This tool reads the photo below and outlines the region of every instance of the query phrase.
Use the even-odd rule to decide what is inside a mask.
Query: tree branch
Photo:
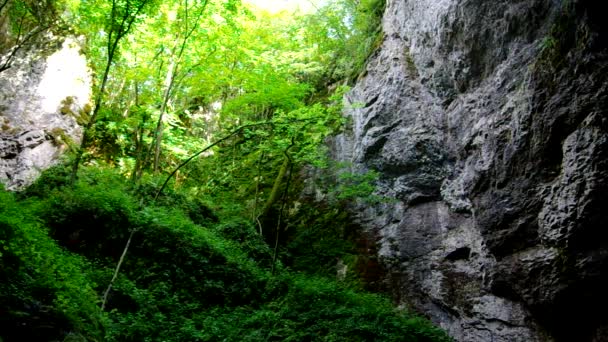
[[[1,12],[3,8],[7,5],[10,0],[4,0],[0,5],[0,10]]]
[[[266,121],[243,125],[235,129],[225,136],[217,140],[203,149],[197,152],[185,160],[176,168],[168,176],[153,198],[153,203],[155,203],[159,196],[160,196],[170,180],[179,170],[191,161],[203,153],[223,142],[238,134],[247,128],[268,125],[272,125],[276,123],[272,121]],[[103,312],[110,291],[118,275],[136,230],[132,230],[130,234],[121,256],[114,272],[114,274],[104,294],[102,301],[101,309]],[[287,152],[295,144],[292,138],[292,144],[285,152],[287,158],[291,159]]]
[[[153,200],[154,202],[158,198],[170,180],[180,169],[186,165],[191,161],[203,153],[207,151],[213,147],[227,140],[241,132],[247,128],[275,124],[271,121],[265,121],[261,122],[244,125],[237,128],[227,135],[217,140],[203,149],[197,152],[190,157],[184,161],[175,169],[171,173],[157,192]]]
[[[13,47],[12,51],[0,67],[0,72],[7,70],[11,67],[11,63],[14,58],[19,50],[24,47],[26,43],[34,37],[41,33],[50,28],[51,27],[43,27],[35,29],[31,30],[21,41],[21,32],[19,32],[19,37],[17,43],[17,45]],[[21,31],[21,27],[19,30]]]
[[[130,234],[124,249],[122,253],[112,278],[107,288],[104,293],[101,306],[101,311],[104,311],[108,296],[119,273],[121,267],[124,261],[125,257],[127,253],[136,229],[133,229]]]

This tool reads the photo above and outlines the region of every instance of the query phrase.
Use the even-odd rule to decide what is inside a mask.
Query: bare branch
[[[29,41],[34,37],[50,28],[48,27],[41,27],[43,28],[38,28],[31,31],[25,36],[23,40],[19,39],[16,46],[13,47],[11,52],[6,59],[0,66],[0,72],[7,70],[11,67],[11,63],[15,57],[18,51],[24,47],[28,41]]]
[[[101,306],[101,311],[104,311],[108,296],[119,273],[121,267],[124,261],[125,257],[127,253],[133,237],[136,231],[137,230],[133,229],[130,234],[124,249],[123,248],[123,253],[122,253],[112,278],[107,288],[104,293]]]
[[[200,151],[190,157],[183,162],[170,174],[154,196],[153,203],[156,201],[170,180],[179,170],[195,158],[201,154],[224,141],[229,139],[247,128],[265,125],[270,125],[274,123],[270,122],[260,122],[258,123],[248,124],[239,127],[227,135],[217,140]],[[112,278],[104,293],[101,306],[101,312],[105,309],[107,298],[119,273],[121,267],[123,263],[135,233],[137,229],[133,229],[130,233],[129,237],[116,267]]]
[[[4,0],[0,5],[0,10],[1,12],[3,8],[4,10],[4,8],[8,3],[11,0]]]

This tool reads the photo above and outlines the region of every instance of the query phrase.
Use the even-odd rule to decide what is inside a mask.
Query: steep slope
[[[608,316],[595,314],[608,304],[607,240],[605,203],[608,199],[607,26],[599,16],[599,6],[591,1],[388,0],[383,22],[384,39],[346,99],[353,107],[346,112],[352,120],[352,131],[334,139],[334,154],[338,160],[352,162],[355,169],[381,171],[377,194],[396,200],[374,205],[352,205],[360,224],[376,237],[393,294],[401,301],[424,311],[459,341],[605,341]]]
[[[231,202],[212,203],[170,188],[155,202],[149,196],[155,189],[154,183],[134,185],[116,172],[97,167],[84,167],[77,183],[69,186],[69,169],[59,167],[49,170],[37,181],[18,195],[0,190],[0,341],[141,341],[145,342],[172,341],[414,341],[422,342],[451,341],[445,333],[411,312],[396,310],[387,298],[359,291],[332,279],[290,271],[279,262],[273,267],[272,251],[247,217],[223,214],[213,209],[230,206]],[[132,230],[136,230],[127,254],[122,254],[125,243]],[[114,271],[118,260],[124,261],[116,277]]]

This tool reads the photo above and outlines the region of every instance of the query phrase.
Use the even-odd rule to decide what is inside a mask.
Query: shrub
[[[39,187],[19,196],[23,199],[17,202],[12,194],[0,192],[0,322],[0,340],[128,341],[447,341],[447,336],[426,321],[404,312],[397,312],[386,299],[350,289],[329,278],[320,278],[279,268],[275,275],[270,275],[271,252],[250,222],[246,218],[234,217],[216,223],[205,221],[206,226],[196,224],[184,208],[190,206],[188,198],[170,190],[163,204],[156,206],[142,201],[123,178],[108,171],[85,171],[74,187],[62,185],[61,171],[45,177],[57,180],[55,186]],[[131,246],[106,303],[107,312],[100,313],[100,300],[112,277],[117,262],[131,231],[135,231]],[[309,238],[323,237],[320,223],[338,219],[335,212],[318,222],[319,226]],[[351,247],[339,247],[319,261],[325,262]],[[315,264],[311,254],[301,260]],[[305,235],[300,235],[300,244],[304,244]],[[314,248],[330,248],[326,243]]]
[[[67,253],[55,244],[36,220],[32,219],[30,214],[24,206],[17,204],[11,194],[0,191],[0,312],[0,336],[7,340],[49,340],[62,338],[68,334],[83,336],[92,341],[99,340],[103,334],[103,318],[97,306],[97,296],[90,281],[86,275],[89,265],[84,259]]]

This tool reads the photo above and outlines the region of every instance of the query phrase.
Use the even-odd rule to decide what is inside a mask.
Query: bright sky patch
[[[281,11],[285,11],[294,12],[299,11],[305,13],[309,13],[315,11],[315,4],[319,2],[318,0],[243,0],[244,2],[252,5],[260,9],[265,10],[271,13],[276,13]]]

